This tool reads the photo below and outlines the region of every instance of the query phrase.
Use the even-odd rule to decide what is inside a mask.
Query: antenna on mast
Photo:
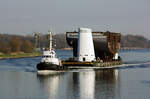
[[[52,32],[49,30],[48,29],[49,35],[49,49],[51,52],[52,48]]]

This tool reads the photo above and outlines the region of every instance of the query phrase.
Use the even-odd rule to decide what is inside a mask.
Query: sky
[[[150,0],[0,0],[0,33],[19,34],[27,34],[35,32],[48,33],[46,32],[50,29],[56,33],[64,33],[67,31],[72,31],[76,30],[80,27],[85,27],[90,28],[94,31],[106,31],[108,30],[112,32],[121,32],[122,34],[126,34],[143,35],[148,38],[150,37]]]

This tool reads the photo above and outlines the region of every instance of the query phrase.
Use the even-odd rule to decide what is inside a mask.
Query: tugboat
[[[37,68],[38,72],[43,72],[47,71],[51,72],[55,72],[59,70],[62,70],[63,68],[62,63],[61,65],[61,60],[56,57],[56,54],[53,48],[52,47],[52,32],[48,31],[49,33],[49,48],[44,50],[43,49],[43,54],[41,60],[41,62],[37,64]]]

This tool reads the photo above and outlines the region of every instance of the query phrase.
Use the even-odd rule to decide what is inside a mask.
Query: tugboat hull
[[[61,66],[55,64],[43,62],[42,62],[38,64],[37,65],[37,70],[63,70],[65,69]]]

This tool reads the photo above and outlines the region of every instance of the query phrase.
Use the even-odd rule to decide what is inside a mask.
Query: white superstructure
[[[57,65],[60,65],[61,63],[61,62],[56,56],[56,54],[52,47],[52,34],[53,33],[49,32],[50,36],[49,42],[50,40],[49,45],[49,49],[48,50],[44,50],[43,52],[43,56],[42,57],[41,62],[49,63]]]
[[[88,62],[95,61],[95,54],[93,42],[92,34],[92,30],[87,28],[79,28],[78,41],[78,51],[77,60],[83,62]]]
[[[51,50],[45,50],[44,52],[43,50],[43,55],[41,61],[42,62],[51,63],[57,65],[61,65],[58,63],[60,63],[58,58],[57,58],[54,50],[49,51]]]

